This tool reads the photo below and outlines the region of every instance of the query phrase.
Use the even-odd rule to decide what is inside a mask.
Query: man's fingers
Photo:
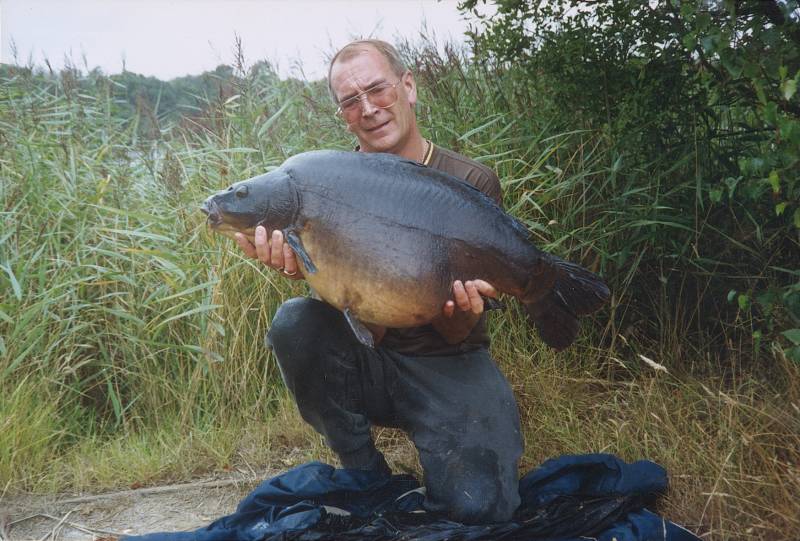
[[[498,294],[496,289],[492,285],[485,281],[480,279],[476,279],[471,281],[474,285],[479,293],[485,297],[489,297],[496,298]]]
[[[453,316],[455,309],[455,304],[452,300],[448,300],[445,304],[443,308],[443,313],[444,317],[449,318]]]
[[[255,230],[254,237],[256,250],[258,259],[263,263],[270,265],[271,260],[270,255],[270,248],[266,230],[263,226],[258,226]]]
[[[453,284],[453,296],[455,303],[462,311],[466,311],[470,309],[470,299],[465,289],[464,284],[460,280],[456,280]]]
[[[283,233],[279,230],[275,230],[272,232],[271,243],[271,265],[274,267],[279,269],[284,268],[283,247]]]
[[[254,258],[258,257],[255,246],[241,233],[236,232],[234,236],[237,243],[243,251],[247,257]]]
[[[284,240],[283,233],[279,230],[274,230],[270,236],[263,226],[256,226],[253,245],[244,235],[238,232],[234,236],[236,241],[248,257],[256,258],[273,269],[282,270],[289,276],[296,274],[300,269],[291,247]]]
[[[467,281],[465,285],[465,289],[469,300],[469,304],[468,308],[470,308],[474,314],[481,314],[484,309],[483,299],[474,281]]]
[[[294,253],[289,244],[284,242],[282,243],[283,255],[283,266],[285,273],[291,275],[295,274],[298,270],[298,265]]]

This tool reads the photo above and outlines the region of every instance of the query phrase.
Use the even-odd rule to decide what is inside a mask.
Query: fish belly
[[[428,323],[440,313],[443,305],[449,297],[449,277],[446,271],[442,274],[441,254],[431,254],[435,249],[425,235],[399,230],[382,231],[378,228],[358,233],[358,229],[334,233],[309,225],[299,234],[305,249],[318,271],[312,274],[304,271],[308,283],[322,299],[341,310],[348,309],[363,322],[395,328],[412,327]]]

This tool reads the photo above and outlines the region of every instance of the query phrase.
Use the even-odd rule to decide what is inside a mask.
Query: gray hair
[[[337,61],[345,61],[355,56],[366,47],[371,47],[379,53],[387,60],[392,71],[400,78],[407,70],[406,66],[395,47],[385,41],[374,39],[365,39],[351,42],[344,46],[334,55],[329,64],[328,75],[328,86],[330,94],[334,102],[338,103],[337,98],[332,87],[331,78],[332,69]]]

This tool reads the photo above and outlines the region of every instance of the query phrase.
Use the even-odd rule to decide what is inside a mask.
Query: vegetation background
[[[608,308],[586,323],[580,340],[569,351],[556,356],[533,337],[514,308],[492,317],[493,353],[517,392],[527,441],[523,470],[562,453],[613,452],[628,460],[652,459],[669,469],[672,487],[657,511],[713,539],[796,539],[800,526],[800,291],[800,27],[797,1],[610,0],[576,1],[496,0],[497,15],[475,20],[469,52],[425,38],[399,45],[421,87],[418,113],[425,136],[492,166],[502,178],[506,209],[527,224],[537,245],[598,271],[610,282],[614,296]],[[14,64],[0,69],[0,494],[156,484],[211,471],[293,465],[311,458],[334,461],[318,437],[302,423],[261,340],[279,303],[305,291],[246,259],[229,241],[208,235],[198,205],[210,192],[269,169],[296,153],[315,148],[352,148],[322,81],[281,80],[266,62],[249,63],[240,47],[231,67],[166,82],[126,72],[115,76],[74,65],[59,72]],[[395,470],[418,471],[412,447],[395,431],[375,431]],[[469,14],[479,0],[465,0],[461,8]]]

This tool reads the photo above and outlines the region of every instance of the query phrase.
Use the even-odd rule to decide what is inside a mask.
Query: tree
[[[645,190],[665,211],[626,218],[643,224],[635,235],[620,241],[619,252],[608,254],[618,266],[627,262],[620,254],[645,251],[640,273],[656,271],[667,259],[676,276],[688,273],[709,284],[701,300],[727,299],[733,308],[723,319],[722,326],[737,325],[740,332],[752,327],[755,346],[764,345],[763,337],[776,339],[785,353],[800,362],[800,94],[800,11],[797,0],[724,1],[720,0],[597,0],[593,1],[495,0],[496,14],[480,18],[477,9],[480,0],[464,0],[459,7],[478,16],[479,24],[470,33],[478,61],[498,63],[521,73],[534,91],[546,94],[560,113],[557,118],[560,129],[589,128],[608,138],[609,161],[620,158],[628,167],[620,174],[637,175],[642,183],[653,177],[664,183],[657,192]],[[638,295],[646,295],[647,278],[640,278]],[[671,292],[679,299],[678,284],[673,282]],[[663,228],[666,219],[676,227]]]

